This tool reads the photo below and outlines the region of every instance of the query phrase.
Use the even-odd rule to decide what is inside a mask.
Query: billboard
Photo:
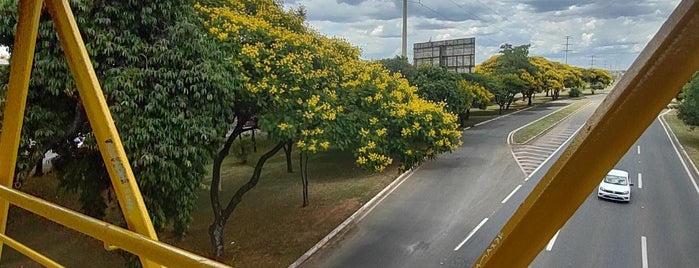
[[[466,38],[418,43],[414,43],[413,53],[414,63],[415,67],[425,64],[429,64],[435,66],[440,66],[458,73],[470,73],[474,72],[475,62],[475,37],[470,38]]]

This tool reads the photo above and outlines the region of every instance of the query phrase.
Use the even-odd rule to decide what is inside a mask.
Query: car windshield
[[[606,183],[620,185],[627,185],[628,183],[627,178],[622,176],[612,175],[606,175],[605,179],[604,180]]]

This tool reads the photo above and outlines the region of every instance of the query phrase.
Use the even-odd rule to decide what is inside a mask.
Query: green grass
[[[677,117],[676,110],[675,110],[663,116],[675,134],[687,153],[695,164],[699,163],[699,135],[698,130],[694,128],[687,125]]]
[[[520,144],[525,143],[537,136],[543,133],[552,127],[559,122],[587,104],[590,101],[577,101],[555,112],[550,114],[535,122],[519,130],[513,134],[513,142],[516,144]]]
[[[301,182],[299,170],[298,151],[294,150],[292,156],[294,173],[287,173],[285,156],[283,150],[267,161],[259,184],[244,196],[242,201],[227,223],[224,234],[226,245],[223,262],[236,267],[286,267],[374,196],[400,174],[398,166],[394,164],[381,173],[374,173],[356,168],[351,152],[331,151],[309,156],[309,184],[310,206],[302,208]],[[101,242],[54,224],[42,218],[13,207],[8,229],[8,233],[69,267],[81,267],[87,262],[96,267],[123,267],[123,260],[117,253],[104,251]],[[188,234],[180,241],[167,231],[159,234],[159,238],[166,242],[204,256],[211,257],[211,247],[207,230],[214,218],[209,201],[210,175],[206,175],[199,193]],[[249,137],[244,138],[243,144],[248,155],[241,154],[240,141],[236,141],[231,149],[231,154],[222,164],[222,184],[221,201],[225,204],[236,189],[248,180],[259,156],[272,147],[271,142],[263,135],[257,135],[258,152],[253,152]],[[49,175],[30,180],[22,190],[74,209],[80,208],[74,195],[57,189],[54,176]],[[37,267],[35,263],[6,247],[0,264],[4,267]],[[484,110],[474,110],[468,123],[472,125],[499,116],[496,105]],[[526,102],[520,99],[513,103],[508,113],[529,107]],[[536,96],[533,104],[549,102],[550,97]]]

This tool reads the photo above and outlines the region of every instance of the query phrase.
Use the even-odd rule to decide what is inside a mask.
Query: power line
[[[572,50],[569,49],[570,43],[569,45],[569,41],[571,37],[572,36],[566,35],[565,38],[566,40],[564,52],[565,52],[565,64],[568,64],[567,59],[568,52]]]
[[[464,6],[458,3],[453,0],[448,0],[452,3],[458,7],[462,8],[465,12],[472,16],[472,18],[475,18],[481,21],[485,22],[488,21],[471,12]],[[489,26],[491,26],[499,30],[499,31],[517,39],[522,43],[526,43],[527,42],[522,42],[523,40],[510,33],[504,29],[499,27],[494,24],[489,24]],[[491,9],[494,13],[495,11]]]

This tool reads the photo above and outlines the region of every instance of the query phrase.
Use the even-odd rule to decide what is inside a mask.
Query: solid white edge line
[[[488,221],[488,218],[484,218],[467,236],[454,250],[454,251],[458,251],[476,232]]]
[[[642,187],[642,174],[640,173],[638,173],[638,188],[641,189]]]
[[[518,131],[547,117],[552,114],[557,112],[565,108],[569,105],[574,103],[569,103],[569,104],[550,113],[536,120],[522,126],[508,133],[507,142],[508,146],[511,146],[513,143],[513,135]],[[528,174],[515,155],[513,150],[510,150],[513,157],[524,174],[528,176],[525,177],[525,182],[529,180],[530,176],[536,172],[536,168],[532,173]],[[591,103],[589,101],[588,103],[569,115],[555,123],[548,129],[555,127],[559,123],[581,110],[585,107]],[[541,165],[546,162],[548,159],[541,163]],[[520,111],[527,110],[524,109]],[[534,137],[530,139],[531,141]],[[529,107],[532,108],[534,107]],[[554,153],[555,155],[555,150]]]
[[[404,182],[416,172],[421,166],[419,166],[405,172],[400,175],[391,183],[356,211],[327,235],[296,260],[295,262],[288,266],[288,268],[296,268],[317,252],[320,248],[324,246],[352,222],[357,222],[362,219],[382,201]]]
[[[519,185],[508,195],[501,201],[501,204],[505,204],[518,190],[523,186],[521,184]]]
[[[556,232],[556,233],[549,242],[546,247],[546,251],[551,251],[554,245],[556,239],[560,232],[560,230]]]
[[[696,191],[699,196],[699,186],[692,175],[690,170],[675,143],[676,138],[675,134],[671,130],[666,124],[663,117],[667,112],[664,113],[660,115],[660,120],[659,120],[661,124],[677,155],[686,172]],[[678,140],[677,142],[681,147],[682,145],[678,143],[680,142]]]
[[[484,124],[500,119],[517,113],[528,110],[534,107],[533,105],[532,107],[530,107],[513,112],[508,114],[502,115],[499,116],[476,124],[472,127],[477,127]]]
[[[642,259],[642,268],[648,268],[648,263],[647,248],[646,236],[641,236],[641,241]]]
[[[690,157],[682,145],[683,144],[678,144],[683,154],[686,158],[687,159],[689,159],[689,163],[692,167],[695,172],[695,174],[699,174],[699,168],[697,168],[696,164],[692,161]],[[664,121],[664,115],[670,112],[670,110],[667,111],[660,115]],[[675,136],[673,131],[672,133],[675,138],[675,140],[677,140],[676,135]],[[679,141],[677,142],[679,143]]]
[[[562,149],[564,145],[568,144],[577,134],[585,125],[586,124],[582,124],[579,128],[575,130],[571,136],[565,141],[547,158],[534,170],[525,178],[525,182],[529,180],[532,176],[538,172],[541,167],[545,165],[548,161]]]

